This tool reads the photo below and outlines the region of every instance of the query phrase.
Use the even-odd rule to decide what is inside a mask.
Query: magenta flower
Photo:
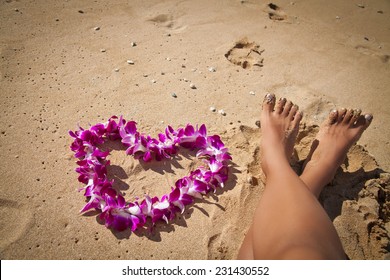
[[[177,212],[183,213],[186,207],[194,202],[194,198],[198,198],[219,187],[223,187],[228,178],[228,169],[227,162],[231,158],[218,135],[208,136],[205,124],[195,128],[189,124],[184,128],[175,130],[169,125],[165,130],[164,134],[159,134],[157,139],[141,134],[137,131],[136,122],[132,121],[127,121],[120,117],[113,116],[104,124],[99,123],[87,129],[80,128],[76,132],[69,131],[70,136],[74,139],[70,147],[78,161],[76,171],[79,175],[78,180],[85,185],[80,191],[84,189],[84,195],[88,200],[85,206],[81,209],[82,213],[92,209],[101,211],[100,217],[105,223],[106,227],[119,231],[129,228],[133,231],[144,226],[148,217],[154,224],[160,220],[168,222],[174,218]],[[146,162],[168,159],[177,153],[179,145],[186,148],[199,149],[196,157],[203,157],[205,165],[193,171],[189,175],[177,180],[170,193],[159,198],[146,196],[141,202],[126,202],[122,195],[117,193],[113,187],[113,182],[107,179],[107,167],[111,163],[106,159],[110,152],[99,149],[98,145],[104,143],[107,139],[114,140],[119,139],[127,149],[126,153]]]
[[[184,130],[184,134],[180,139],[180,145],[186,148],[192,149],[197,148],[204,148],[206,144],[206,135],[207,133],[205,125],[201,125],[200,129],[196,128],[195,130],[193,126],[188,124],[185,128]]]

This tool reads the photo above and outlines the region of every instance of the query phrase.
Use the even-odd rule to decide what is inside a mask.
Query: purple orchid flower
[[[87,129],[80,128],[75,132],[69,131],[70,136],[75,139],[70,147],[78,161],[76,171],[79,175],[78,180],[85,185],[80,191],[84,189],[84,194],[89,200],[80,212],[85,212],[91,209],[101,210],[100,218],[105,221],[106,227],[119,231],[129,228],[133,231],[145,225],[147,217],[151,218],[153,224],[160,220],[165,220],[167,223],[174,218],[177,212],[183,213],[186,206],[192,204],[195,198],[199,198],[218,187],[223,187],[228,178],[228,169],[226,161],[231,158],[220,137],[216,135],[208,137],[205,125],[195,128],[191,125],[175,130],[170,126],[167,127],[164,134],[159,134],[157,139],[140,134],[137,130],[135,121],[127,121],[121,117],[113,116],[104,124],[99,123]],[[127,148],[126,153],[137,158],[142,158],[145,162],[170,158],[177,153],[177,145],[192,149],[199,149],[197,157],[204,156],[205,165],[191,172],[190,175],[177,180],[170,193],[159,198],[146,196],[141,203],[126,203],[122,195],[118,194],[113,187],[113,181],[107,179],[107,167],[111,163],[106,159],[110,152],[101,150],[97,146],[107,139],[120,139]]]
[[[201,148],[205,147],[206,143],[207,130],[204,124],[198,129],[197,127],[195,130],[193,126],[188,124],[185,128],[184,131],[183,135],[180,139],[180,145],[183,147],[191,149],[197,148]]]

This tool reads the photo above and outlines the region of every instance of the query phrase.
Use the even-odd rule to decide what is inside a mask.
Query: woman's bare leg
[[[288,127],[289,131],[288,138],[286,138],[285,147],[285,154],[287,158],[290,158],[293,152],[294,145],[295,139],[298,133],[299,127],[299,123],[303,115],[298,111],[299,108],[291,102],[287,102],[286,98],[280,98],[275,106],[275,97],[272,95],[267,95],[265,101],[266,103],[271,104],[272,108],[274,105],[274,115],[280,115],[283,113],[284,117],[291,111],[292,118],[294,118],[296,112],[297,114],[294,123],[293,127]],[[253,223],[249,229],[245,237],[238,254],[238,259],[254,259],[253,246]],[[263,106],[263,110],[267,107]]]
[[[326,135],[335,135],[339,134],[326,132],[343,130],[349,137],[339,145],[339,151],[334,153],[333,164],[338,165],[325,175],[321,173],[322,163],[327,164],[330,158],[320,156],[327,149],[325,144],[313,149],[310,158],[306,163],[309,169],[304,171],[303,177],[308,179],[308,185],[295,174],[288,165],[288,160],[291,155],[301,116],[296,107],[282,99],[278,103],[274,109],[274,99],[273,95],[268,95],[263,106],[262,121],[263,135],[266,134],[262,142],[263,156],[263,169],[267,177],[267,188],[256,212],[254,221],[241,247],[238,258],[242,259],[261,258],[343,258],[344,254],[340,241],[331,222],[324,211],[315,198],[324,185],[331,179],[344,158],[349,148],[360,136],[363,131],[370,123],[372,116],[368,115],[362,117],[357,114],[351,116],[342,112],[332,113],[328,121],[323,125],[317,138],[318,141],[330,143],[332,137]],[[340,123],[349,125],[349,130],[343,126],[337,127]],[[277,213],[277,218],[269,215],[270,211]],[[272,143],[277,143],[276,147],[272,147]],[[334,150],[334,145],[327,147]],[[317,173],[314,177],[310,172]],[[337,125],[335,129],[330,125]],[[315,160],[312,164],[311,159]]]

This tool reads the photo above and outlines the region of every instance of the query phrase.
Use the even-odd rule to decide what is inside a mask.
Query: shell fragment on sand
[[[222,109],[221,109],[217,112],[223,116],[226,116],[226,112]]]

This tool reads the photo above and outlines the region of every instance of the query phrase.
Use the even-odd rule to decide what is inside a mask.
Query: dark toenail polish
[[[366,114],[365,117],[366,121],[371,122],[373,118],[373,116],[369,114]]]
[[[265,100],[267,104],[268,104],[272,103],[275,99],[275,96],[273,94],[269,93],[267,95],[266,93]]]

